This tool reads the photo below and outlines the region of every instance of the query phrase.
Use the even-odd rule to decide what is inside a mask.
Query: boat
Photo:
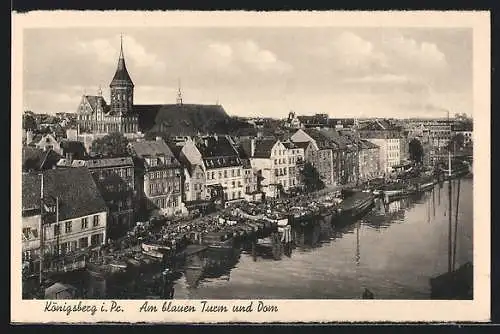
[[[116,271],[126,270],[128,268],[128,264],[126,262],[122,261],[112,261],[109,265],[111,268],[111,270]]]
[[[336,223],[343,222],[353,220],[359,217],[364,214],[373,206],[375,198],[374,194],[363,192],[357,192],[346,199],[340,204],[337,210],[338,213],[336,219]]]
[[[163,259],[165,254],[163,252],[156,250],[152,249],[147,251],[145,250],[143,250],[143,254],[151,257],[159,259]]]

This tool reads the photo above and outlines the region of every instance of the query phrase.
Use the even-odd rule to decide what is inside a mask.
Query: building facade
[[[105,202],[108,209],[107,223],[108,231],[108,237],[112,239],[122,236],[125,233],[134,225],[134,212],[135,188],[134,165],[131,157],[119,157],[115,158],[102,158],[79,160],[74,160],[70,158],[64,158],[59,161],[58,168],[77,167],[86,167],[90,172]]]
[[[22,183],[22,241],[23,260],[28,263],[31,270],[39,269],[41,249],[43,249],[43,254],[54,257],[68,255],[82,250],[86,250],[104,245],[106,241],[107,207],[90,173],[87,168],[68,168],[47,170],[37,174],[24,173]]]
[[[227,136],[207,136],[197,137],[195,143],[198,150],[201,154],[206,175],[206,184],[208,193],[211,199],[221,203],[224,202],[244,199],[245,188],[244,181],[243,165],[238,153],[234,142]]]
[[[337,154],[338,146],[320,133],[320,131],[315,129],[299,129],[290,138],[297,146],[302,147],[306,146],[307,147],[304,151],[305,160],[313,165],[317,170],[323,182],[328,186],[334,186],[338,184],[338,179],[336,178],[337,172]],[[302,143],[310,143],[307,146]]]
[[[136,188],[139,200],[139,210],[144,214],[159,213],[160,215],[171,216],[185,213],[186,209],[182,201],[182,192],[181,188],[183,173],[183,168],[163,139],[157,138],[156,140],[131,142],[130,146],[134,160],[135,172]]]
[[[393,167],[401,164],[401,128],[392,124],[386,120],[377,120],[364,123],[360,129],[358,129],[361,139],[365,139],[368,140],[379,147],[379,162],[380,172],[383,174],[389,174],[393,171]]]
[[[131,133],[136,133],[139,131],[138,120],[138,115],[133,111],[134,85],[126,67],[123,51],[122,43],[120,47],[120,53],[117,68],[114,76],[110,84],[110,104],[108,105],[102,95],[102,91],[100,89],[97,95],[83,95],[77,110],[77,116],[78,132],[99,133],[121,132],[126,134]]]
[[[359,181],[365,181],[380,176],[379,159],[379,147],[367,140],[360,140],[359,145]]]

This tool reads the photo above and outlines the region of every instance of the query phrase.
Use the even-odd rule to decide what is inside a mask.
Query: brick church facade
[[[206,133],[213,132],[211,127],[218,122],[224,123],[229,117],[221,105],[217,104],[189,104],[183,103],[182,96],[179,88],[176,104],[158,104],[152,105],[144,104],[140,105],[134,104],[134,84],[127,70],[123,49],[123,43],[121,43],[119,57],[116,71],[110,85],[110,103],[107,103],[100,89],[97,95],[83,95],[77,113],[78,135],[90,134],[94,136],[101,136],[113,132],[119,132],[128,137],[139,137],[147,132],[162,132],[174,135],[195,135],[199,133]]]

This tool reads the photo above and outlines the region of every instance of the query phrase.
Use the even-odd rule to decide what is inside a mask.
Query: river
[[[377,201],[372,211],[350,226],[337,230],[329,226],[316,226],[295,231],[295,246],[291,253],[277,261],[262,252],[253,252],[246,246],[229,251],[211,250],[199,256],[193,256],[182,266],[174,283],[174,299],[353,299],[360,298],[364,288],[368,288],[378,299],[429,299],[430,293],[429,279],[448,271],[448,190],[446,182],[442,187],[436,185],[433,190],[417,196],[396,201],[384,206],[383,201]],[[462,178],[459,199],[456,252],[456,268],[473,258],[472,236],[473,222],[473,180]],[[154,286],[145,290],[146,276],[123,285],[107,286],[106,282],[86,281],[90,298],[128,298],[122,293],[133,288],[136,298],[148,298],[160,294]],[[454,184],[452,199],[452,225],[454,231],[457,188]]]

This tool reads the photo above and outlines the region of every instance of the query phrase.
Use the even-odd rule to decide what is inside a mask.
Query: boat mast
[[[448,149],[448,177],[449,175],[448,182],[448,190],[449,206],[448,215],[449,219],[448,234],[448,272],[452,272],[452,190],[451,167],[451,150],[449,146]],[[447,111],[447,112],[448,126],[449,124],[449,111]]]

